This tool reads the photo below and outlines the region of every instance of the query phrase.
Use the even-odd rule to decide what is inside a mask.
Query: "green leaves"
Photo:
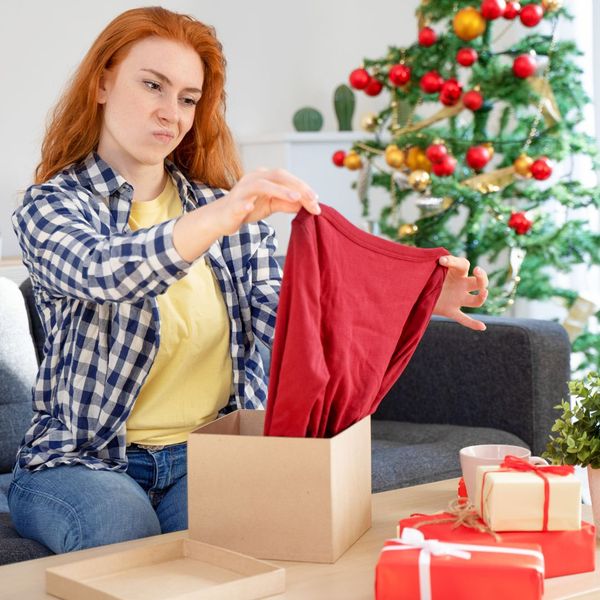
[[[556,435],[550,435],[550,440],[543,456],[555,464],[562,464],[586,466],[590,465],[594,468],[600,468],[600,377],[597,372],[591,371],[585,379],[569,381],[569,389],[574,398],[573,408],[569,402],[563,400],[556,408],[562,410],[562,414],[555,422],[552,427],[552,432]]]

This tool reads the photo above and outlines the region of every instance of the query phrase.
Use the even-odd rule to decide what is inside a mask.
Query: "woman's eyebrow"
[[[167,83],[169,85],[173,85],[170,79],[165,75],[153,69],[146,68],[142,68],[141,71],[145,71],[150,73],[163,82]],[[202,94],[202,90],[197,88],[191,87],[188,87],[183,90],[184,91]]]

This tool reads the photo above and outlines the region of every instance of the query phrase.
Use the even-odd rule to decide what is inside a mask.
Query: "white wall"
[[[324,130],[337,130],[332,103],[333,91],[365,57],[375,58],[385,54],[388,45],[408,45],[414,41],[416,32],[414,12],[420,0],[380,0],[370,5],[354,0],[304,0],[300,2],[281,0],[226,0],[207,2],[188,0],[164,0],[161,5],[172,10],[188,13],[216,28],[228,61],[228,121],[237,138],[259,133],[291,131],[291,116],[300,106],[313,105],[325,116]],[[55,102],[63,85],[102,28],[116,15],[130,8],[155,3],[126,0],[52,0],[3,0],[0,4],[0,57],[1,93],[0,130],[0,234],[3,239],[3,256],[19,255],[19,251],[9,219],[17,200],[17,190],[28,187],[38,158],[46,115]],[[355,111],[355,129],[364,112],[379,110],[386,98],[370,99],[361,94]]]

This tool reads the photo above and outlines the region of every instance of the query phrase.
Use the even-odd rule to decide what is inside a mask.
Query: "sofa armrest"
[[[374,415],[375,419],[428,423],[437,423],[496,428],[513,433],[525,441],[536,455],[544,451],[553,422],[559,414],[553,407],[563,398],[568,398],[567,382],[570,376],[570,345],[565,329],[551,321],[497,317],[480,317],[487,325],[486,332],[475,332],[447,319],[433,317],[420,344],[404,372],[385,397]]]

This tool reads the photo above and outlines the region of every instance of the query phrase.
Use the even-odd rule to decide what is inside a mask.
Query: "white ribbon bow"
[[[382,551],[393,550],[404,550],[420,548],[419,559],[419,574],[420,592],[421,600],[431,600],[431,582],[430,571],[431,555],[439,556],[446,555],[462,559],[471,559],[471,553],[458,549],[452,544],[433,539],[425,539],[424,535],[420,530],[412,528],[404,528],[401,538],[390,540],[402,545],[384,547]]]
[[[420,595],[421,600],[432,600],[430,569],[431,556],[441,556],[445,555],[467,560],[471,558],[471,552],[489,552],[526,555],[537,557],[541,562],[541,566],[537,568],[543,575],[544,569],[544,558],[542,553],[538,551],[519,548],[514,548],[499,546],[484,546],[468,544],[457,544],[431,539],[425,539],[424,535],[420,530],[412,528],[403,528],[401,537],[389,540],[397,545],[385,546],[381,551],[397,551],[415,549],[420,549],[419,558],[419,573]]]

